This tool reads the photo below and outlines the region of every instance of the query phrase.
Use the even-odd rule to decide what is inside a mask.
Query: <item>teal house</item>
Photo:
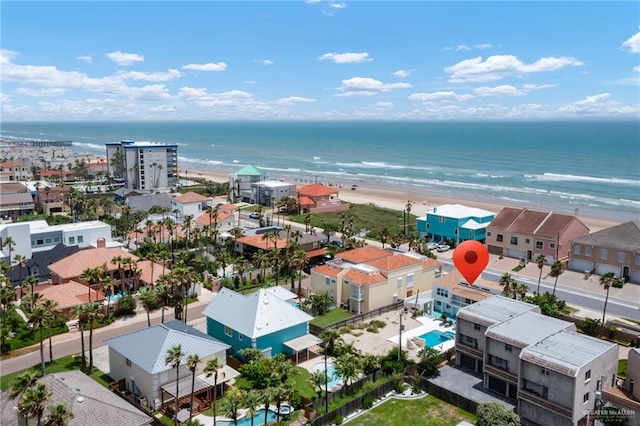
[[[443,206],[434,207],[429,210],[424,218],[417,219],[417,228],[420,238],[429,241],[440,242],[444,240],[454,241],[456,245],[467,240],[474,240],[485,244],[486,234],[486,229],[497,213],[458,204],[448,204]]]
[[[231,346],[231,353],[236,356],[240,350],[246,348],[256,348],[262,351],[264,357],[271,357],[281,353],[297,358],[299,354],[318,344],[321,340],[309,333],[309,322],[314,318],[292,304],[278,297],[276,293],[264,288],[247,295],[243,295],[227,288],[222,288],[217,295],[205,309],[203,313],[207,318],[207,334]]]
[[[232,196],[232,200],[235,200],[243,202],[251,202],[252,196],[252,184],[266,180],[267,176],[265,171],[253,165],[249,164],[229,175],[229,186]]]

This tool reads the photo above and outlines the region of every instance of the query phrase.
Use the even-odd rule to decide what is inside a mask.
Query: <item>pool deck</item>
[[[411,349],[412,345],[415,349],[416,344],[413,339],[434,330],[440,331],[444,333],[449,332],[455,333],[455,324],[447,325],[448,326],[443,325],[441,320],[430,318],[425,316],[416,318],[422,325],[403,332],[402,335],[402,347]],[[434,348],[444,352],[454,347],[455,345],[455,338],[434,346]],[[395,345],[398,345],[399,334],[386,339]]]

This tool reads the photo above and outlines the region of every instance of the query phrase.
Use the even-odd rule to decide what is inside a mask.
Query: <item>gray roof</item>
[[[463,319],[486,326],[497,324],[527,312],[535,310],[539,311],[536,305],[496,295],[460,309],[457,314],[457,317]]]
[[[640,251],[640,221],[631,221],[611,227],[571,240],[571,243],[584,245],[588,245],[605,248],[624,251]]]
[[[132,362],[152,375],[172,368],[165,363],[165,357],[168,350],[175,345],[181,345],[185,355],[197,354],[202,358],[221,352],[225,352],[230,346],[196,329],[177,320],[157,325],[105,340],[105,342],[109,347],[127,358]],[[188,357],[184,356],[184,363]]]
[[[279,285],[280,286],[276,286],[265,288],[264,291],[268,292],[274,295],[280,299],[286,301],[292,300],[293,299],[297,299],[298,295],[290,291],[284,287]]]
[[[222,288],[218,294],[203,311],[204,315],[250,338],[255,338],[263,336],[304,323],[308,322],[314,318],[287,302],[262,289],[247,295],[243,295],[227,288]]]
[[[522,314],[500,323],[489,327],[485,333],[486,337],[506,343],[521,348],[537,343],[550,335],[569,328],[575,330],[575,326],[573,323],[561,320],[534,312],[526,312]]]
[[[145,194],[143,195],[135,196],[127,198],[126,203],[131,207],[132,211],[141,211],[148,212],[152,207],[156,206],[164,208],[171,210],[171,204],[172,196],[169,194]]]
[[[65,403],[69,411],[73,412],[74,418],[68,421],[70,426],[139,426],[151,424],[153,419],[123,399],[102,386],[80,371],[75,370],[65,372],[50,374],[38,380],[40,383],[44,383],[53,394],[47,405],[52,406],[61,403]],[[13,407],[17,404],[17,400],[8,400],[8,391],[0,394],[0,423],[4,426],[18,426],[17,416]],[[48,408],[43,417],[43,425],[47,418]]]
[[[563,330],[552,335],[522,350],[520,357],[523,360],[533,364],[543,366],[566,375],[570,375],[576,377],[579,372],[580,368],[588,364],[607,352],[613,350],[618,351],[616,344],[604,341],[603,340],[569,331]]]

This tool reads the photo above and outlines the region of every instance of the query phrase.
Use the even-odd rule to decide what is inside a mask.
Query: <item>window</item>
[[[543,249],[543,242],[541,241],[536,241],[536,249]]]
[[[436,305],[439,306],[443,305],[442,304],[442,302],[440,301],[436,301]]]
[[[444,216],[440,216],[439,218],[439,222],[441,223],[445,223],[446,219]]]
[[[508,344],[505,344],[505,350],[509,352],[512,352],[512,345]]]
[[[36,241],[35,240],[31,240],[31,245],[32,247],[36,245]]]
[[[47,244],[51,244],[52,240],[51,238],[45,238],[45,243]]]
[[[601,259],[607,259],[608,257],[608,249],[600,249],[600,255]]]
[[[413,287],[414,285],[414,274],[408,274],[407,277],[407,288]]]
[[[426,230],[430,230],[430,225],[428,222],[426,225]]]
[[[79,243],[83,243],[83,236],[81,235],[77,237],[77,242]]]
[[[585,374],[585,383],[589,382],[591,378],[591,370],[588,370]]]
[[[501,234],[497,234],[496,240],[499,242],[502,242],[503,240],[503,235]]]
[[[530,239],[528,238],[526,239],[525,240],[525,244],[530,244]]]
[[[36,245],[42,245],[44,244],[44,240],[42,239],[38,239],[36,243],[38,244]]]
[[[510,243],[513,245],[518,245],[518,238],[514,236],[512,236],[510,240]]]
[[[54,243],[59,243],[60,241],[60,237],[54,237],[53,240]]]
[[[455,228],[454,231],[454,235],[458,235],[458,228]]]
[[[490,231],[488,231],[487,234],[488,238],[489,237],[492,235]]]
[[[479,331],[481,328],[482,327],[478,324],[475,324],[474,322],[474,330],[475,330]]]
[[[70,237],[68,238],[69,244],[75,244],[75,237]]]
[[[330,285],[331,283],[331,281],[329,277],[325,277],[325,283],[326,285]]]
[[[549,245],[549,247],[553,249],[554,247],[555,249],[556,244],[554,242],[550,242]]]
[[[127,358],[125,358],[126,365],[129,367],[131,367],[132,363],[131,365],[131,360]]]
[[[541,369],[541,374],[546,375],[548,376],[549,374],[549,370],[547,368],[543,367]]]
[[[635,263],[636,265],[640,265],[640,255],[636,255],[635,258]]]
[[[238,340],[241,341],[243,340],[243,335],[240,333],[238,333]]]
[[[624,263],[626,258],[626,253],[624,252],[618,252],[617,259],[618,262],[620,263]]]
[[[448,297],[448,290],[444,289],[438,287],[437,290],[437,295],[439,296]]]
[[[233,333],[233,331],[230,327],[226,326],[225,327],[225,333],[227,336],[232,337]]]
[[[581,246],[576,244],[577,245],[574,245],[573,253],[577,255],[580,255],[581,253]]]
[[[591,255],[592,249],[589,245],[589,247],[585,247],[584,250],[584,255],[588,257],[592,256]]]
[[[584,394],[583,399],[583,403],[587,403],[589,400],[589,392],[588,392]]]
[[[490,364],[500,369],[502,369],[506,371],[509,371],[509,361],[493,355],[491,355],[490,358]]]

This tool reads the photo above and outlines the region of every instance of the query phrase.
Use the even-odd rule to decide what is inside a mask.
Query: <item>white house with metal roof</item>
[[[275,293],[262,289],[247,295],[243,295],[227,288],[222,288],[218,294],[204,310],[203,314],[207,317],[207,334],[231,346],[234,354],[245,348],[256,348],[262,351],[264,357],[271,357],[283,352],[289,355],[295,355],[319,343],[321,339],[309,334],[309,323],[313,317],[279,297]]]
[[[202,360],[196,371],[196,394],[206,394],[204,400],[212,400],[213,379],[207,379],[202,370],[209,360],[217,359],[223,367],[218,382],[219,386],[240,374],[226,364],[226,353],[230,346],[178,320],[176,320],[104,340],[109,349],[109,357],[110,375],[115,381],[124,380],[124,391],[135,395],[142,406],[146,405],[155,411],[169,405],[175,406],[176,370],[164,362],[168,349],[180,344],[185,356],[178,370],[180,379],[178,384],[180,400],[191,395],[191,373],[185,365],[188,356],[197,354]]]

